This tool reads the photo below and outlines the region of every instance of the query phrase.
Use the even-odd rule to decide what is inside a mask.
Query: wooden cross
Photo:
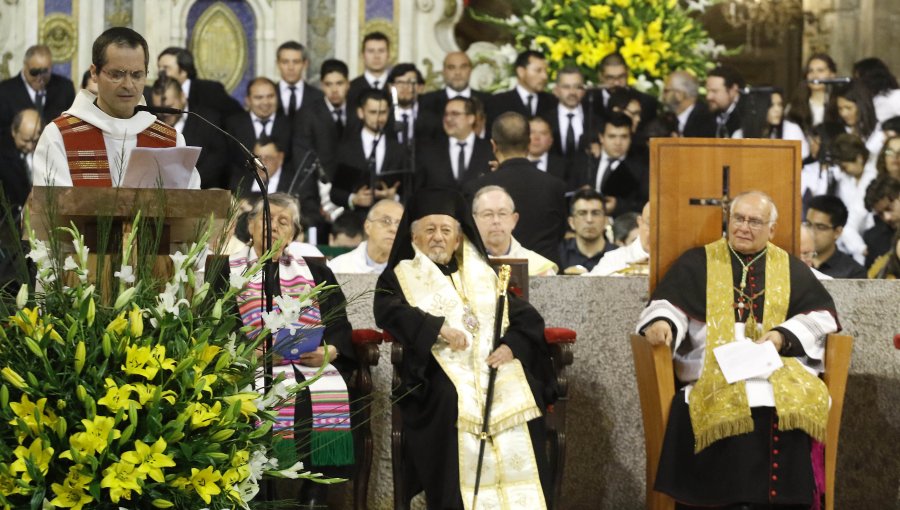
[[[729,193],[729,185],[730,165],[724,165],[722,169],[722,194],[721,198],[689,198],[689,205],[710,206],[720,206],[722,209],[722,234],[724,238],[727,234],[727,229],[729,214],[729,208],[731,200]]]

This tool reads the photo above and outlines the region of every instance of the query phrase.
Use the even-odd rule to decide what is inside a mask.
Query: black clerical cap
[[[392,268],[402,260],[413,258],[411,227],[413,222],[427,216],[437,214],[448,215],[459,221],[464,235],[487,260],[487,253],[474,222],[469,205],[458,191],[448,188],[426,188],[418,192],[408,200],[395,238],[387,268]]]

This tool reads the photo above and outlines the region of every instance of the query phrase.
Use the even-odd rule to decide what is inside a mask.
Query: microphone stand
[[[267,185],[269,177],[267,168],[258,157],[234,136],[196,112],[180,109],[164,107],[154,107],[143,105],[135,106],[135,112],[146,111],[152,114],[189,114],[200,120],[237,144],[245,155],[244,167],[248,170],[262,192],[263,210],[263,253],[268,252],[273,246],[271,222],[271,213]],[[274,307],[274,293],[277,288],[277,262],[270,260],[263,264],[262,271],[263,286],[262,291],[265,303],[266,312],[271,313]],[[270,354],[274,348],[271,334],[264,339],[264,392],[268,393],[272,387],[273,369],[273,361]],[[270,481],[266,487],[266,499],[271,502],[274,498],[274,486]],[[259,175],[258,170],[262,170],[266,176],[265,183]]]

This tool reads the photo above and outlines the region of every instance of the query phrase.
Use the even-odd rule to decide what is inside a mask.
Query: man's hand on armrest
[[[643,334],[651,345],[657,345],[664,344],[668,346],[672,344],[673,334],[671,324],[666,320],[660,319],[662,320],[656,320],[643,330]]]

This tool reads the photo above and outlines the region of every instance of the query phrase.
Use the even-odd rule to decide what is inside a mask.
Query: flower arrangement
[[[0,376],[0,505],[4,508],[248,508],[264,476],[315,479],[318,475],[303,472],[292,444],[270,431],[278,413],[274,410],[307,384],[289,385],[277,377],[263,394],[253,388],[261,382],[259,346],[265,333],[248,342],[239,338],[240,318],[226,310],[245,280],[260,270],[271,251],[221,292],[211,289],[208,282],[198,286],[195,263],[205,251],[209,229],[185,253],[172,254],[173,272],[169,281],[155,282],[145,271],[146,264],[133,265],[141,222],[139,215],[126,239],[115,279],[104,286],[97,275],[90,284],[88,248],[76,227],[61,229],[71,236],[74,252],[62,260],[63,242],[36,240],[32,230],[29,255],[37,269],[35,287],[22,286],[17,295],[0,302]],[[317,287],[299,299],[314,299],[321,288]]]
[[[686,70],[702,79],[716,57],[725,52],[725,48],[715,43],[692,13],[703,13],[714,0],[690,0],[686,2],[677,0],[535,0],[523,15],[499,18],[472,12],[476,19],[509,28],[514,33],[516,50],[534,49],[546,53],[552,79],[557,71],[568,65],[577,65],[587,79],[596,76],[596,67],[605,56],[616,51],[621,53],[630,69],[629,85],[645,92],[657,93],[661,91],[664,77],[674,70]]]

